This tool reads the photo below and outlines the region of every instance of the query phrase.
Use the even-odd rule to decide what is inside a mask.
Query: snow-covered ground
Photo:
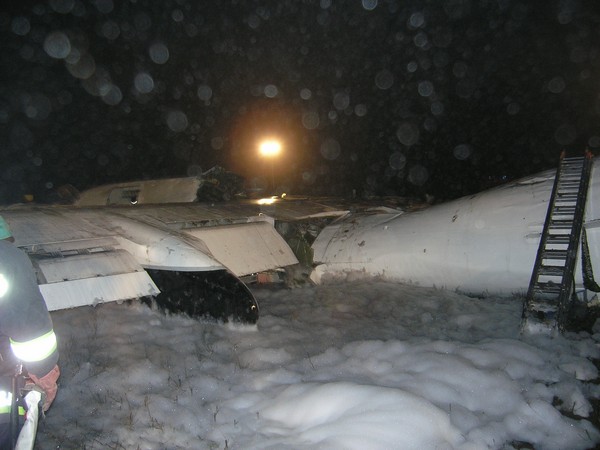
[[[222,325],[163,314],[138,303],[101,305],[52,313],[60,344],[62,373],[58,398],[39,429],[37,449],[137,449],[487,449],[533,448],[538,449],[588,449],[600,442],[600,432],[594,427],[590,399],[600,397],[600,388],[590,381],[599,377],[591,358],[600,358],[599,335],[580,334],[554,338],[541,336],[525,338],[519,336],[521,301],[513,299],[477,299],[446,291],[374,281],[293,288],[254,287],[262,312],[257,326]]]

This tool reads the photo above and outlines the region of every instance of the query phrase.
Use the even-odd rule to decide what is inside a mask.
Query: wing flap
[[[269,222],[262,221],[241,224],[187,229],[181,230],[185,233],[200,239],[204,242],[214,257],[237,276],[241,276],[297,264],[297,260],[287,243]]]
[[[74,256],[33,258],[33,262],[37,269],[40,283],[39,287],[50,311],[86,305],[93,305],[106,302],[143,297],[158,294],[159,290],[148,274],[135,260],[129,253],[121,250],[91,254],[79,254]]]

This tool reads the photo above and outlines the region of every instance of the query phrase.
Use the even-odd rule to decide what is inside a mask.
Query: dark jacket
[[[7,284],[7,289],[4,293],[0,292],[0,334],[10,338],[10,345],[15,356],[22,361],[28,372],[40,378],[49,373],[58,362],[58,352],[52,322],[44,300],[38,286],[35,272],[30,260],[25,253],[8,241],[0,240],[0,274]]]

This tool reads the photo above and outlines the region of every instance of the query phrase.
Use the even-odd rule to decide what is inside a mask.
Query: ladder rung
[[[572,215],[574,214],[576,210],[576,206],[564,206],[560,205],[554,207],[553,212],[557,214],[566,215]]]
[[[534,287],[534,292],[546,294],[559,294],[561,290],[561,285],[556,283],[550,282],[537,282],[535,286]]]
[[[539,275],[552,276],[563,276],[564,274],[564,266],[552,266],[544,265],[539,267]]]
[[[557,234],[553,235],[549,235],[546,241],[547,244],[568,244],[570,241],[571,236],[568,234]]]
[[[561,164],[560,169],[561,172],[565,170],[573,170],[573,168],[581,167],[584,165],[581,163],[585,162],[583,160],[579,160],[579,164],[576,164],[575,161],[570,160],[572,161],[567,161],[567,164]]]
[[[552,211],[552,215],[567,216],[572,216],[576,214],[577,210],[574,206],[562,205],[557,206],[555,205]]]
[[[571,195],[575,196],[575,199],[577,196],[579,191],[579,187],[577,186],[560,186],[558,189],[558,195]]]
[[[571,220],[552,220],[551,219],[549,228],[552,229],[559,229],[563,230],[570,229],[573,227],[573,221]]]
[[[578,196],[577,197],[577,192],[557,192],[557,196],[558,196],[560,200],[576,200]]]
[[[550,313],[552,314],[556,312],[556,308],[557,298],[547,299],[551,301],[546,301],[546,299],[536,299],[531,302],[528,306],[528,311],[539,313],[543,313],[545,314]]]
[[[554,249],[545,249],[542,254],[542,257],[546,259],[556,259],[565,260],[568,254],[568,250]]]
[[[565,212],[561,212],[560,211],[556,212],[553,212],[553,217],[555,217],[554,221],[555,220],[571,221],[573,222],[575,218],[574,213]]]
[[[574,213],[576,210],[576,202],[574,201],[570,201],[568,202],[563,200],[559,202],[555,202],[554,207],[554,211],[568,211]]]

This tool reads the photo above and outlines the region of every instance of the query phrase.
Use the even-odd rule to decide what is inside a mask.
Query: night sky
[[[269,1],[123,0],[6,0],[0,7],[0,203],[20,202],[27,193],[44,202],[57,187],[68,183],[80,190],[108,182],[195,175],[217,164],[243,175],[250,186],[269,184],[271,169],[279,190],[298,194],[333,195],[433,195],[440,200],[472,193],[506,180],[556,166],[561,149],[600,150],[600,3],[596,0],[296,0]],[[272,163],[257,154],[258,141],[271,136],[283,142],[283,155]]]

